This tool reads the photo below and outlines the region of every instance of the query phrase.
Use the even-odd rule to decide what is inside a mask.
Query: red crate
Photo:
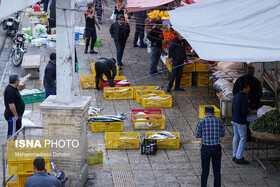
[[[153,114],[157,115],[162,114],[162,109],[132,109],[131,112],[131,122],[132,120],[132,115],[134,115],[139,112],[142,112],[146,114]]]
[[[130,87],[130,83],[122,84],[116,84],[122,80],[114,80],[115,87]],[[102,90],[106,87],[110,87],[109,82],[107,81],[103,82],[102,80],[101,86]]]

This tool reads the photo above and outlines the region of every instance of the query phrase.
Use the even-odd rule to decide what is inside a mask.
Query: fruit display
[[[256,132],[265,132],[275,134],[280,134],[280,109],[275,109],[266,113],[256,120],[251,123],[250,126],[251,129]]]
[[[165,42],[166,41],[171,41],[177,36],[175,32],[170,31],[166,30],[163,30],[163,34]]]
[[[164,17],[169,17],[168,13],[164,11],[156,10],[153,11],[148,14],[148,17],[153,20],[159,20]]]

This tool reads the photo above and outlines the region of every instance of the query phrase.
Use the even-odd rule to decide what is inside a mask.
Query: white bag
[[[110,18],[110,20],[115,21],[116,19],[116,14],[113,13],[115,12],[113,12]]]
[[[257,116],[260,117],[266,113],[274,109],[276,109],[269,106],[265,105],[263,106],[257,110]]]

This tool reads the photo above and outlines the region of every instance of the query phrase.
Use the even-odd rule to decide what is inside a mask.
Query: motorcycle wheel
[[[17,67],[21,65],[23,58],[23,52],[19,49],[15,49],[12,53],[12,62],[15,67]]]

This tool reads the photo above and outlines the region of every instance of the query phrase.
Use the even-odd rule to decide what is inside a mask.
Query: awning
[[[261,1],[257,0],[205,0],[201,2],[188,5],[168,12],[174,29],[180,33],[186,38],[193,48],[198,54],[200,58],[213,61],[249,62],[280,61],[280,1],[278,0]]]
[[[175,0],[127,0],[127,7],[126,7],[128,12],[132,12],[144,10],[152,9],[160,6],[174,1]]]

